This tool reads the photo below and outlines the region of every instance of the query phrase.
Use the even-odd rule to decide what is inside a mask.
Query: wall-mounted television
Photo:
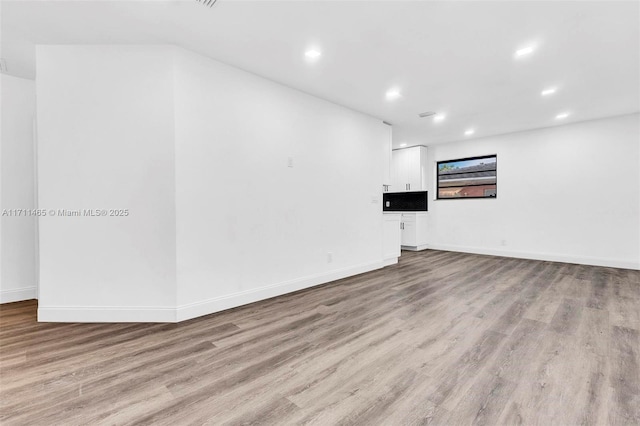
[[[497,155],[488,155],[486,156],[473,157],[442,161],[437,161],[437,199],[458,199],[481,198],[497,198]]]

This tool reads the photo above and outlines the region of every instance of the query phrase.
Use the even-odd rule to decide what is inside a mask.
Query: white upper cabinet
[[[427,191],[426,178],[426,165],[427,161],[426,154],[426,147],[422,146],[414,146],[416,147],[394,150],[392,153],[392,184],[390,192]]]
[[[396,150],[392,151],[392,165],[391,169],[392,179],[391,192],[402,192],[407,191],[408,175],[408,170],[406,166],[408,149],[403,149],[401,150]]]

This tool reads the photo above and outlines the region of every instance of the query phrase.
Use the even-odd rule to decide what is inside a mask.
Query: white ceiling
[[[640,111],[640,3],[636,1],[470,1],[254,1],[220,0],[210,9],[192,0],[173,1],[2,1],[2,55],[11,74],[34,79],[35,69],[34,44],[151,43],[175,44],[331,101],[394,123],[394,144],[432,144],[530,129]],[[447,119],[437,125],[431,118],[419,119],[418,113],[431,110],[447,114]],[[514,50],[533,43],[538,47],[532,54],[519,60],[514,59]],[[303,55],[310,46],[322,50],[322,57],[310,64]],[[395,86],[403,96],[392,102],[385,100],[385,92]],[[541,98],[540,91],[547,86],[558,86],[556,95]],[[563,110],[572,114],[561,122],[553,118]],[[462,135],[468,127],[477,130],[472,137]]]

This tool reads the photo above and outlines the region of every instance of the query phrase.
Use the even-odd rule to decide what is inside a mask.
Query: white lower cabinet
[[[401,230],[401,243],[402,249],[418,251],[416,250],[423,250],[427,248],[427,224],[428,214],[425,212],[417,212],[415,213],[402,213],[400,226]]]

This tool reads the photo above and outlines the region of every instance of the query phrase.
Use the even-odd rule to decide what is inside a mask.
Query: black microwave
[[[405,211],[410,212],[428,211],[428,191],[414,191],[412,192],[383,193],[383,211],[397,211],[401,212]]]

